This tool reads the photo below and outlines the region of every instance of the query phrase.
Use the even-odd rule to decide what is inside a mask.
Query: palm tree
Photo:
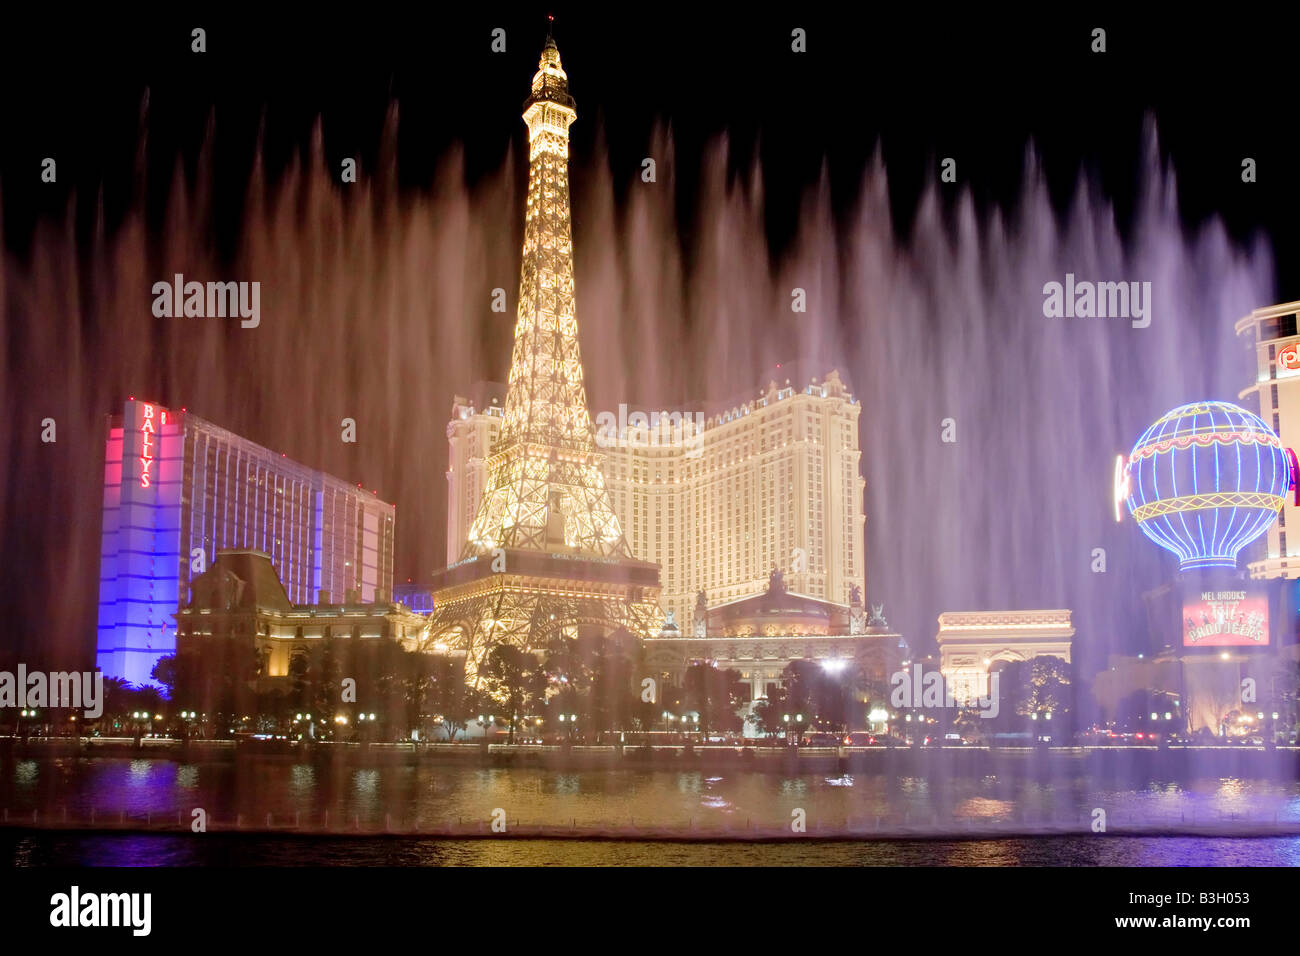
[[[121,677],[110,677],[104,679],[103,688],[103,709],[102,718],[111,721],[130,712],[134,685]]]

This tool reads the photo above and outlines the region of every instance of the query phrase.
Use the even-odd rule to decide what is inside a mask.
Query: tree
[[[591,641],[580,641],[574,638],[560,638],[552,643],[547,650],[543,670],[552,694],[568,688],[580,694],[588,689],[592,681],[591,660],[594,655]]]
[[[174,701],[178,675],[178,655],[173,654],[158,658],[151,672],[151,677],[163,685],[166,690],[167,699]]]
[[[545,671],[537,665],[536,660],[532,654],[511,645],[500,644],[494,647],[488,653],[483,673],[485,691],[489,696],[503,705],[510,720],[508,741],[513,744],[516,723],[544,694],[546,679]]]
[[[965,738],[970,738],[982,742],[985,738],[985,728],[983,724],[987,721],[981,717],[981,712],[978,708],[971,706],[960,706],[953,720],[952,725],[954,731],[960,734]]]
[[[738,731],[743,726],[738,711],[745,701],[745,685],[736,670],[722,670],[711,664],[696,663],[687,667],[683,682],[687,703],[699,714],[699,728],[705,737],[713,730]]]
[[[448,742],[454,742],[457,734],[464,731],[473,715],[478,711],[479,693],[465,682],[462,662],[455,658],[436,656],[433,660],[431,675],[432,682],[429,699],[430,706],[446,731]]]
[[[174,664],[166,665],[175,671],[175,686],[171,703],[181,709],[194,709],[210,716],[218,735],[223,736],[229,731],[231,723],[243,716],[255,713],[258,706],[256,687],[260,660],[251,637],[246,635],[216,634],[186,642],[175,656]]]
[[[619,632],[607,638],[602,637],[592,643],[591,676],[587,710],[591,724],[597,731],[626,729],[632,725],[640,708],[639,686],[635,679],[640,670],[637,665],[637,659],[640,655],[639,641],[625,632]]]
[[[998,687],[999,715],[986,721],[999,731],[1033,729],[1035,736],[1046,731],[1056,738],[1069,738],[1072,734],[1072,667],[1060,658],[1053,656],[1040,656],[1027,661],[1013,661],[1000,666]],[[1132,711],[1122,723],[1135,717],[1139,727],[1149,729],[1150,695],[1142,691],[1140,710]],[[1124,707],[1133,707],[1139,699],[1131,694]]]
[[[557,733],[567,729],[568,739],[572,740],[577,730],[577,723],[573,718],[581,715],[583,702],[586,698],[573,688],[566,686],[546,701],[548,720],[551,731]]]
[[[786,726],[784,716],[790,712],[786,688],[775,684],[768,691],[767,696],[757,700],[749,720],[769,739],[774,741]]]
[[[629,726],[633,729],[643,733],[653,730],[661,718],[662,708],[660,702],[656,700],[643,700],[639,692],[634,690],[631,696],[631,704],[629,712]]]
[[[848,669],[830,670],[812,663],[801,676],[808,684],[808,704],[813,714],[812,724],[818,729],[842,735],[848,728],[855,710],[859,706],[854,694],[852,676]]]
[[[310,713],[312,700],[310,677],[311,673],[311,656],[304,648],[293,651],[289,661],[290,699],[298,712],[306,712]]]
[[[405,650],[398,641],[381,636],[376,642],[353,643],[354,664],[352,670],[358,681],[357,702],[361,709],[374,715],[378,724],[366,723],[363,727],[370,732],[378,731],[380,736],[391,740],[395,729],[408,725],[408,675],[417,665],[413,658],[421,655]]]
[[[131,683],[120,677],[111,677],[104,680],[103,697],[103,718],[111,722],[122,717],[131,712],[131,698],[132,687]]]
[[[339,659],[341,649],[338,645],[341,639],[328,636],[323,639],[312,660],[311,679],[313,701],[311,710],[315,715],[314,722],[320,727],[322,738],[332,735],[335,715],[342,698],[341,671]]]
[[[1300,661],[1283,665],[1275,678],[1270,681],[1270,698],[1271,712],[1275,711],[1280,715],[1275,725],[1275,731],[1287,734],[1296,730],[1298,714],[1297,701],[1297,692],[1300,688]]]
[[[792,660],[783,670],[782,684],[785,690],[785,702],[784,711],[791,718],[787,727],[794,740],[798,740],[812,721],[813,714],[817,712],[817,700],[822,693],[821,682],[824,673],[820,666],[810,660]]]
[[[1061,658],[1054,656],[1039,656],[1029,662],[1027,680],[1023,686],[1024,694],[1017,706],[1017,712],[1024,715],[1052,713],[1053,720],[1065,718],[1070,710],[1071,667]]]
[[[1152,691],[1140,688],[1126,695],[1117,702],[1115,716],[1115,726],[1122,732],[1130,732],[1150,729],[1149,713],[1155,712]]]
[[[151,720],[155,714],[161,714],[164,706],[164,699],[162,694],[157,688],[150,686],[141,686],[132,690],[135,705],[142,712],[146,712]]]
[[[404,658],[405,667],[402,679],[406,731],[418,730],[423,737],[426,730],[425,721],[434,684],[437,661],[429,655],[411,651]]]

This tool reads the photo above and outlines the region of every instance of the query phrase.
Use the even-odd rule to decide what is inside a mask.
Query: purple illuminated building
[[[106,444],[96,665],[108,676],[149,685],[156,660],[176,650],[175,613],[189,597],[189,582],[213,562],[218,549],[255,549],[269,554],[291,602],[298,604],[387,601],[392,597],[395,508],[370,492],[282,456],[185,411],[131,399],[120,416],[110,416]]]

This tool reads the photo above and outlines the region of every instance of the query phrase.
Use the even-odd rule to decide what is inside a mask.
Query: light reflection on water
[[[1014,804],[1009,801],[985,797],[972,797],[957,804],[955,810],[957,817],[988,818],[993,819],[1006,816],[1014,811]]]
[[[1046,866],[1300,866],[1300,838],[1098,837],[1077,836],[965,841],[939,840],[749,843],[570,840],[440,840],[409,838],[365,839],[231,836],[227,835],[90,835],[47,833],[16,835],[0,831],[0,859],[18,866],[181,866],[185,865],[356,866]]]
[[[34,760],[20,760],[15,765],[12,778],[15,786],[25,789],[30,788],[36,781],[38,774],[38,762]]]
[[[297,763],[275,758],[191,764],[121,758],[62,758],[51,760],[0,760],[0,806],[22,819],[36,809],[49,820],[66,808],[70,821],[87,820],[92,809],[101,823],[125,818],[169,820],[202,806],[213,823],[272,819],[282,826],[297,818],[305,826],[319,826],[327,812],[332,824],[406,830],[487,821],[495,808],[503,808],[512,822],[527,826],[706,828],[716,826],[788,827],[792,809],[805,810],[810,833],[906,824],[939,833],[962,833],[977,825],[1009,821],[1044,822],[1060,827],[1085,826],[1094,808],[1103,808],[1112,824],[1161,827],[1246,820],[1300,824],[1300,784],[1233,777],[1148,781],[1098,788],[1086,773],[1042,779],[993,775],[934,779],[921,776],[732,773],[710,777],[699,771],[605,770],[555,771],[538,768],[468,768],[429,765],[368,767]]]

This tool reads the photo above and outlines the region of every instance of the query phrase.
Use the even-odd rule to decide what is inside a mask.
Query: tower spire
[[[535,651],[562,637],[621,630],[644,637],[661,626],[659,566],[634,558],[612,507],[587,407],[577,330],[568,175],[568,131],[577,114],[554,38],[548,36],[522,113],[529,132],[530,162],[517,316],[502,427],[486,462],[486,483],[461,558],[437,577],[435,607],[424,642],[425,649],[452,640],[465,652],[466,679],[475,681],[487,650],[500,643]]]
[[[568,173],[569,128],[576,119],[576,107],[554,38],[547,37],[522,115],[530,135],[530,166],[517,318],[501,435],[488,464],[488,482],[467,541],[465,557],[498,547],[553,550],[558,546],[605,557],[631,558],[631,553],[610,502],[593,436],[585,392],[576,317]]]

